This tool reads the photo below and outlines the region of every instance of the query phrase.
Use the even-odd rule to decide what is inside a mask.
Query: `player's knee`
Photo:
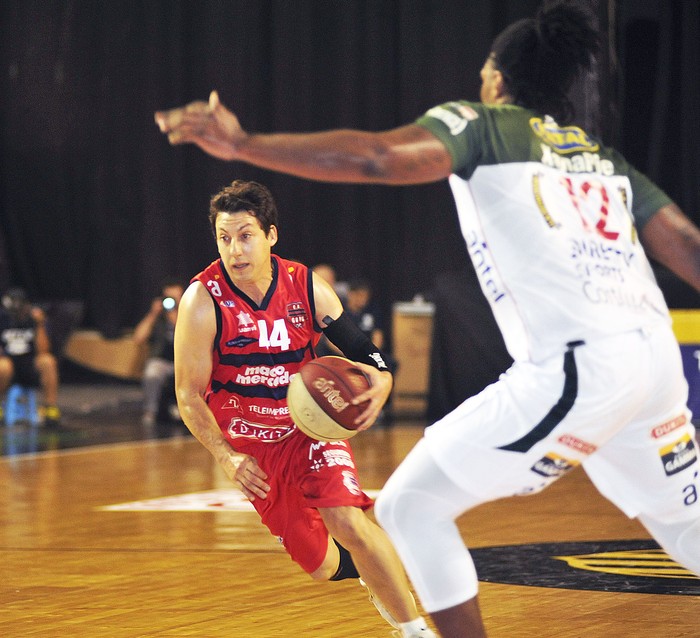
[[[309,573],[309,575],[313,580],[320,581],[326,581],[331,580],[334,575],[337,571],[338,567],[335,565],[327,564],[325,561],[318,569],[314,571]]]
[[[426,520],[421,513],[425,504],[421,494],[411,491],[391,490],[381,493],[375,504],[375,516],[378,522],[385,530],[391,536],[395,530],[402,530],[405,534],[409,529],[421,524],[421,520]]]
[[[42,372],[54,372],[57,368],[57,363],[56,359],[53,354],[49,353],[42,353],[36,356],[35,363],[36,369]]]
[[[367,517],[362,510],[354,507],[341,507],[320,510],[325,524],[331,535],[350,551],[355,551],[363,549],[371,535],[373,524]]]

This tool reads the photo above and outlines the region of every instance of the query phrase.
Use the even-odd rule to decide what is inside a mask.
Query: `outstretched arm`
[[[451,157],[441,142],[427,130],[412,123],[386,132],[371,132],[342,129],[313,133],[250,134],[242,128],[236,115],[223,105],[215,91],[210,94],[209,102],[198,101],[179,108],[156,112],[155,119],[161,131],[167,134],[171,144],[194,143],[207,153],[220,159],[241,161],[263,168],[318,181],[354,183],[414,184],[438,181],[449,176],[451,169]]]
[[[659,209],[650,219],[643,228],[641,232],[642,242],[648,255],[669,269],[700,292],[700,230],[682,211],[676,204],[669,204]]]

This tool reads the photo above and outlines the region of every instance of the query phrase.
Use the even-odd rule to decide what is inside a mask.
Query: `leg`
[[[14,367],[11,358],[6,356],[0,356],[0,394],[4,394],[10,385],[14,375]]]
[[[641,515],[639,519],[645,527],[664,550],[673,560],[700,577],[700,518],[689,521],[673,523],[667,523],[659,521],[647,516]]]
[[[402,623],[417,619],[419,615],[413,599],[410,593],[409,584],[399,559],[387,535],[357,507],[333,507],[318,509],[331,535],[349,550],[360,574],[369,587],[379,598],[395,619]]]
[[[143,418],[145,424],[152,424],[155,420],[159,405],[161,395],[164,384],[173,372],[173,363],[165,360],[156,358],[150,358],[146,363],[143,374],[142,384],[144,395],[144,413]]]
[[[387,531],[397,550],[423,604],[443,636],[447,638],[482,638],[486,636],[477,601],[478,582],[473,562],[454,521],[460,514],[480,502],[454,484],[436,465],[427,451],[427,447],[422,441],[413,450],[387,483],[376,504],[376,514],[379,522]]]
[[[46,406],[56,406],[59,381],[57,360],[52,353],[44,353],[37,356],[34,363],[36,369],[39,375],[43,396],[43,401]]]

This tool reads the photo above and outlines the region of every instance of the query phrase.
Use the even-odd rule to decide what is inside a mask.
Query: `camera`
[[[176,306],[176,302],[174,298],[170,297],[165,297],[162,302],[163,307],[166,311],[173,310]]]

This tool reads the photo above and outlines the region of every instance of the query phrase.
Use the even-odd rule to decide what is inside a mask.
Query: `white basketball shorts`
[[[600,492],[631,518],[643,513],[667,523],[699,517],[700,465],[687,403],[688,386],[684,377],[679,348],[670,327],[662,324],[590,342],[571,343],[567,352],[539,363],[517,362],[497,381],[426,430],[425,441],[434,461],[460,487],[481,502],[508,496],[531,494],[542,489],[581,464]]]

